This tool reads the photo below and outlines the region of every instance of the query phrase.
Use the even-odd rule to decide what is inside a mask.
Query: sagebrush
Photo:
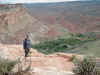
[[[81,61],[77,61],[76,65],[75,63],[75,69],[74,67],[73,71],[75,74],[76,75],[99,75],[99,72],[96,66],[96,59],[93,57],[87,57],[85,58]]]

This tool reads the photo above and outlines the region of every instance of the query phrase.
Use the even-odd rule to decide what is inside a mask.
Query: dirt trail
[[[27,59],[25,60],[23,47],[20,45],[4,45],[0,44],[0,54],[3,58],[7,58],[11,60],[15,60],[19,58],[20,58],[21,62],[23,67],[26,68],[29,64],[31,60],[31,68],[32,70],[30,71],[35,73],[35,75],[41,75],[41,72],[43,73],[42,75],[64,75],[69,72],[69,74],[71,70],[72,72],[72,69],[73,63],[68,60],[70,56],[71,58],[72,54],[58,53],[57,53],[50,55],[45,55],[39,52],[36,51],[38,50],[32,49],[31,50],[31,55],[30,53],[29,57],[25,58]],[[60,74],[57,74],[58,73]]]

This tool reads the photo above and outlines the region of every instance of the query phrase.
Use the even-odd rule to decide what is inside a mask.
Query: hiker
[[[23,45],[25,52],[25,57],[27,57],[31,47],[30,38],[29,40],[29,35],[26,35],[26,37],[24,41],[23,40]]]

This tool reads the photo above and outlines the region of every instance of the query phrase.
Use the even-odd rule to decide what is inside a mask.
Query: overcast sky
[[[0,0],[0,3],[31,3],[44,2],[57,2],[70,1],[79,1],[77,0]]]

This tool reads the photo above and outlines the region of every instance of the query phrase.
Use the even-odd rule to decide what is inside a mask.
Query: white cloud
[[[78,1],[76,0],[0,0],[0,3],[34,3],[41,2],[39,3],[46,2],[56,2],[69,1]]]

